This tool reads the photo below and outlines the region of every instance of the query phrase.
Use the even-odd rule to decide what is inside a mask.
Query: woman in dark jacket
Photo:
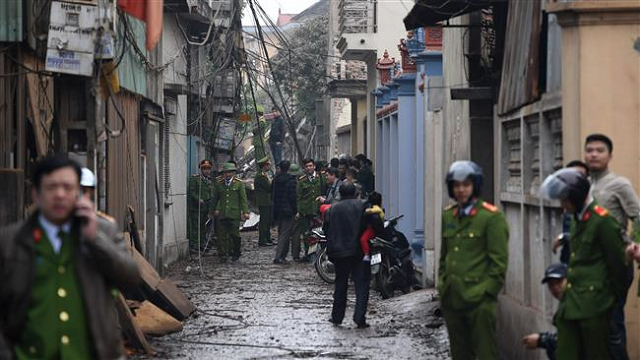
[[[273,212],[274,220],[278,226],[278,241],[274,263],[277,264],[284,264],[288,253],[295,222],[294,217],[297,212],[296,197],[296,177],[288,172],[291,166],[289,161],[285,160],[280,163],[280,173],[274,177],[272,194],[273,198]]]

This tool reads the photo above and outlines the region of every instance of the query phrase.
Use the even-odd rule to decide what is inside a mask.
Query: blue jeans
[[[277,167],[278,166],[282,160],[282,144],[277,144],[273,142],[269,142],[269,144],[273,158],[274,163]]]

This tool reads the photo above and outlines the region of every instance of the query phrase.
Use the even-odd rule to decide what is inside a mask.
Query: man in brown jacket
[[[122,343],[114,308],[116,289],[134,288],[140,277],[133,258],[126,252],[126,245],[121,237],[116,236],[116,225],[98,220],[91,201],[79,196],[81,170],[76,163],[62,156],[53,156],[39,161],[34,172],[32,196],[37,210],[26,222],[1,230],[0,255],[0,276],[3,282],[0,292],[0,359],[7,359],[77,359],[124,359]]]

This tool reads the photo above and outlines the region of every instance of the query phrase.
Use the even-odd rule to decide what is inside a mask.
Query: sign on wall
[[[218,129],[214,143],[214,147],[218,149],[231,150],[232,147],[236,129],[236,121],[232,119],[224,118],[219,120],[219,124]]]
[[[48,71],[77,75],[92,76],[93,67],[95,44],[95,30],[97,7],[93,5],[87,5],[63,2],[53,1],[51,7],[49,30],[47,46],[46,69]]]
[[[93,72],[94,59],[112,59],[114,55],[114,48],[112,32],[114,21],[114,5],[112,1],[106,1],[99,7],[94,4],[86,4],[58,1],[53,1],[51,7],[47,46],[46,65],[47,71],[87,76],[91,76]],[[102,37],[97,41],[98,32],[96,28],[101,28]]]

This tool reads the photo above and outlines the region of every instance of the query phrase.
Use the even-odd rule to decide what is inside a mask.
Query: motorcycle
[[[385,232],[385,236],[381,237],[376,237],[370,240],[371,262],[371,272],[375,279],[376,286],[383,299],[387,299],[394,296],[395,290],[399,290],[404,293],[408,293],[413,285],[417,284],[414,266],[412,260],[410,245],[405,235],[396,229],[397,222],[405,215],[401,215],[385,221],[384,226]]]
[[[308,247],[308,256],[313,263],[316,270],[321,279],[330,284],[335,283],[335,268],[332,262],[328,259],[326,242],[327,240],[322,227],[322,223],[320,219],[314,219],[311,230],[308,231],[305,235],[305,240]]]

